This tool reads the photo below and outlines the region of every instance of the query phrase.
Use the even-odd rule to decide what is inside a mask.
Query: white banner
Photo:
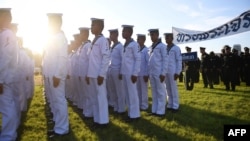
[[[174,36],[174,43],[176,44],[180,44],[187,43],[204,41],[214,39],[232,35],[248,31],[250,30],[250,10],[247,11],[243,13],[239,16],[225,24],[222,25],[218,27],[208,31],[197,31],[172,27],[172,31]]]

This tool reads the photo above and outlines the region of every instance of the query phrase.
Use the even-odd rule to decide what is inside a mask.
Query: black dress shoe
[[[48,133],[48,137],[51,138],[58,136],[64,136],[69,134],[69,132],[64,134],[61,134],[57,133],[53,130],[49,130]]]
[[[164,117],[166,115],[164,114],[155,114],[155,116],[160,117]]]
[[[157,114],[155,113],[149,113],[147,115],[149,116],[153,116]]]
[[[134,118],[127,117],[129,118],[125,119],[125,122],[132,122],[137,121],[141,118],[140,117]]]
[[[93,117],[88,117],[83,115],[82,117],[87,120],[93,119]]]
[[[167,108],[168,111],[172,111],[172,108]]]
[[[141,107],[140,111],[147,111],[149,109],[142,109]]]
[[[91,127],[92,131],[94,129],[99,129],[106,128],[108,126],[108,122],[107,124],[103,124],[95,123],[95,121]]]
[[[179,110],[180,109],[172,109],[172,113],[177,113]]]
[[[115,114],[121,115],[125,115],[127,113],[125,112],[118,112]]]

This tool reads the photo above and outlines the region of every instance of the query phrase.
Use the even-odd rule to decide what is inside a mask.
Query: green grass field
[[[25,141],[45,141],[47,140],[62,141],[138,141],[212,141],[223,140],[223,124],[250,124],[250,87],[246,87],[243,82],[241,86],[237,86],[235,92],[225,91],[223,85],[215,85],[213,89],[203,89],[202,80],[200,83],[196,83],[193,91],[185,91],[183,83],[178,83],[178,86],[180,98],[180,111],[177,113],[166,112],[166,116],[162,118],[160,117],[149,116],[146,112],[141,112],[141,119],[132,123],[128,123],[123,120],[124,117],[116,115],[110,111],[110,123],[108,127],[101,129],[91,129],[92,121],[81,118],[81,113],[73,106],[69,102],[68,107],[70,123],[70,134],[63,137],[57,137],[52,139],[48,139],[47,134],[47,129],[52,129],[51,125],[47,124],[45,113],[46,106],[44,104],[44,99],[42,93],[42,86],[38,84],[35,89],[34,97],[29,102],[29,108],[27,112],[22,115],[22,124],[18,131],[18,140]],[[149,101],[151,106],[151,91],[149,87]]]

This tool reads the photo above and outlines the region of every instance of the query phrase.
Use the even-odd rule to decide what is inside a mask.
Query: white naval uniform
[[[72,85],[73,83],[72,88],[72,99],[73,105],[77,105],[77,101],[78,89],[77,90],[78,86],[77,88],[78,76],[78,62],[79,64],[78,60],[77,49],[72,56],[71,60],[72,66],[71,64],[72,70]]]
[[[136,83],[132,83],[131,77],[132,75],[137,76],[140,70],[141,57],[139,51],[139,44],[132,39],[131,38],[130,44],[129,42],[127,46],[124,46],[124,50],[122,60],[121,72],[122,76],[123,84],[123,89],[121,89],[125,92],[126,98],[126,102],[128,106],[128,114],[129,118],[136,118],[140,117],[140,114],[139,101]]]
[[[27,73],[28,75],[28,80],[26,82],[27,95],[27,99],[33,98],[32,97],[34,93],[34,67],[35,63],[33,59],[29,56],[28,57],[28,63],[27,61],[28,65]]]
[[[91,43],[89,41],[85,41],[87,42],[84,42],[80,49],[79,56],[79,77],[81,78],[80,85],[80,94],[82,95],[82,99],[83,115],[86,117],[93,117],[93,97],[91,91],[90,89],[89,91],[89,84],[88,86],[85,80],[85,79],[87,75],[89,59],[89,57],[87,53],[91,46]]]
[[[110,59],[109,44],[107,40],[104,36],[100,35],[99,35],[97,40],[95,41],[97,42],[92,42],[92,44],[88,52],[89,54],[89,63],[87,75],[90,79],[90,85],[89,85],[92,92],[92,96],[94,97],[93,109],[94,121],[96,123],[103,124],[107,124],[109,121],[108,103],[107,99],[106,78],[107,74],[108,66]],[[100,85],[97,84],[97,80],[98,76],[104,77],[103,83]]]
[[[21,111],[27,111],[27,95],[28,97],[27,88],[27,79],[30,75],[30,71],[32,71],[29,66],[30,64],[29,59],[30,59],[25,50],[26,49],[20,48],[19,50],[18,65],[17,78],[19,81],[18,80],[17,91],[17,95],[19,96],[19,100],[20,104],[19,107]]]
[[[18,126],[19,118],[18,120],[17,116],[16,106],[14,100],[14,83],[16,82],[15,78],[17,66],[17,56],[18,50],[17,41],[16,37],[12,31],[8,29],[0,29],[0,83],[3,84],[3,92],[0,96],[0,112],[2,115],[2,127],[0,135],[0,141],[4,141],[15,140],[17,136],[17,132],[16,131]]]
[[[174,46],[173,45],[169,51],[167,49],[167,59],[168,63],[166,77],[166,86],[168,97],[168,101],[167,108],[178,109],[179,107],[179,101],[178,90],[176,80],[174,80],[174,74],[178,74],[179,75],[182,69],[182,60],[181,51],[179,47],[175,45]]]
[[[49,41],[46,49],[47,49],[45,58],[46,58],[50,61],[49,65],[51,65],[47,68],[49,80],[49,88],[51,93],[53,106],[54,108],[54,116],[55,122],[54,131],[59,134],[65,134],[69,132],[69,123],[67,106],[67,102],[65,96],[65,81],[67,73],[67,67],[66,69],[67,61],[67,51],[68,49],[67,40],[63,32],[62,31],[52,35],[49,39]],[[53,85],[53,77],[59,78],[61,80],[60,81],[59,85],[55,88]]]
[[[52,96],[50,88],[50,84],[51,82],[49,80],[49,69],[50,71],[49,67],[51,66],[50,62],[51,64],[49,56],[47,54],[48,49],[46,48],[45,48],[43,53],[42,66],[43,78],[44,76],[43,80],[44,82],[45,94],[47,101],[47,103],[51,109],[51,111],[54,115],[54,105],[52,101]],[[46,47],[48,47],[47,45]]]
[[[148,70],[149,54],[148,49],[145,45],[141,50],[140,48],[141,60],[140,71],[138,75],[137,87],[139,100],[140,109],[145,110],[148,108],[148,82],[145,82],[143,77],[149,75]]]
[[[161,115],[165,114],[166,98],[166,86],[164,82],[160,82],[160,75],[165,75],[167,70],[167,64],[166,49],[166,45],[158,41],[158,42],[154,44],[157,45],[153,48],[154,45],[152,45],[150,49],[149,68],[150,81],[152,93],[152,113]]]
[[[66,88],[65,93],[66,98],[72,101],[71,97],[72,89],[71,78],[72,80],[72,71],[71,62],[71,58],[73,54],[73,52],[72,52],[68,54],[67,63],[67,74],[69,77],[68,79],[67,77],[65,84],[66,82],[65,90]]]
[[[114,111],[120,113],[121,113],[125,112],[126,108],[125,99],[125,94],[123,90],[122,92],[122,83],[123,81],[119,79],[119,75],[121,70],[121,66],[123,51],[123,46],[119,41],[116,45],[115,43],[110,50],[111,52],[111,61],[109,67],[108,76],[107,89],[109,89],[108,94],[110,97],[109,101],[113,100],[112,103],[113,103]]]
[[[82,90],[81,81],[80,74],[82,70],[79,69],[80,61],[79,62],[80,56],[80,52],[82,45],[80,45],[77,50],[76,55],[77,56],[76,59],[77,59],[75,63],[76,63],[74,67],[76,75],[75,84],[76,88],[75,86],[76,90],[76,100],[77,108],[82,109],[83,109],[83,97]]]

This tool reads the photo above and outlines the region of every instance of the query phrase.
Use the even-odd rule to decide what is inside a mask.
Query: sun
[[[28,23],[23,22],[18,28],[17,36],[22,37],[23,39],[23,47],[25,48],[29,48],[32,52],[36,53],[40,53],[40,55],[43,51],[44,46],[45,46],[47,34],[47,29],[48,28],[44,27],[43,23],[36,23],[36,25],[35,26]],[[39,28],[39,29],[37,28],[38,26]]]

